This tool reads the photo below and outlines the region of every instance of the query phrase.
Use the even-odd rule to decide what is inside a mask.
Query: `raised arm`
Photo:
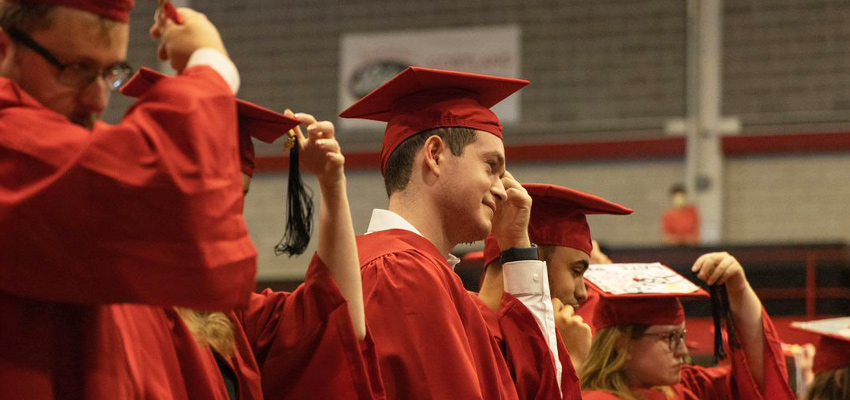
[[[306,126],[308,137],[304,137],[300,128],[295,128],[301,148],[301,163],[304,168],[317,176],[322,194],[319,225],[317,255],[327,266],[347,303],[357,339],[364,339],[366,332],[360,266],[348,199],[344,169],[344,157],[341,152],[339,143],[335,138],[334,125],[328,121],[317,121],[312,115],[301,113],[293,115]]]
[[[748,282],[743,268],[736,258],[725,252],[706,254],[698,258],[691,270],[697,273],[699,278],[710,285],[725,284],[728,292],[731,311],[733,316],[737,335],[741,342],[754,379],[760,388],[764,388],[765,355],[764,351],[765,341],[764,327],[762,319],[762,304]]]
[[[236,117],[232,74],[238,74],[225,54],[215,27],[200,14],[181,9],[184,24],[172,29],[167,26],[158,31],[166,45],[165,54],[187,66],[176,78],[156,84],[130,108],[123,120],[117,125],[96,124],[93,132],[69,123],[65,117],[30,101],[23,93],[20,104],[2,119],[9,133],[0,139],[0,221],[0,291],[27,298],[74,303],[132,302],[213,310],[231,308],[245,302],[254,284],[256,256],[241,214],[241,187],[236,144]]]

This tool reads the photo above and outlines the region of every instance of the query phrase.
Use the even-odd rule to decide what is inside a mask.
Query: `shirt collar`
[[[379,209],[373,209],[372,215],[366,234],[392,229],[399,229],[409,231],[424,237],[415,227],[398,214],[389,210]],[[446,256],[447,261],[453,268],[462,260],[448,252]]]

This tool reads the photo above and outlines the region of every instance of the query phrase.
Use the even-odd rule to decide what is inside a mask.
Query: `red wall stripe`
[[[809,134],[764,135],[756,136],[736,136],[724,137],[722,145],[724,154],[728,156],[763,154],[774,154],[783,153],[787,154],[802,153],[814,153],[843,152],[850,151],[850,133],[814,133]]]
[[[667,137],[657,139],[545,144],[510,146],[506,148],[506,155],[510,162],[532,162],[555,161],[566,162],[594,160],[670,158],[685,157],[685,137]],[[728,156],[739,156],[765,154],[784,154],[850,152],[850,132],[842,133],[791,134],[728,136],[723,138],[722,146],[724,154]],[[345,153],[347,169],[371,169],[378,170],[380,153],[376,151]],[[257,158],[257,171],[262,172],[284,171],[288,169],[288,157],[280,156],[262,156]]]

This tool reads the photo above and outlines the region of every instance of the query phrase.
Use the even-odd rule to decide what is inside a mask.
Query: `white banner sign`
[[[409,66],[417,66],[515,78],[520,78],[520,50],[521,32],[519,26],[504,26],[451,29],[344,34],[341,38],[340,49],[339,107],[340,112]],[[518,122],[520,114],[519,94],[515,94],[492,108],[504,124]],[[340,123],[343,128],[361,128],[383,129],[384,124],[371,121],[342,119]]]

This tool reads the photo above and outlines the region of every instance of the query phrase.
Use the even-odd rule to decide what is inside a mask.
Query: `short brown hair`
[[[436,135],[446,142],[453,156],[462,156],[465,147],[476,140],[476,131],[470,128],[460,127],[442,127],[421,132],[403,141],[393,152],[388,159],[384,175],[385,187],[388,196],[405,189],[411,179],[415,155],[424,145],[425,141],[430,137]]]
[[[52,14],[56,6],[40,4],[28,4],[9,1],[0,1],[0,27],[5,30],[16,29],[21,31],[30,33],[36,31],[48,29],[52,26],[53,21]]]
[[[6,30],[15,29],[27,33],[31,33],[48,29],[52,27],[54,20],[54,10],[58,7],[53,5],[20,3],[14,1],[0,0],[0,28]],[[110,30],[117,25],[122,23],[102,16],[98,16],[98,21],[103,37],[108,39]]]

